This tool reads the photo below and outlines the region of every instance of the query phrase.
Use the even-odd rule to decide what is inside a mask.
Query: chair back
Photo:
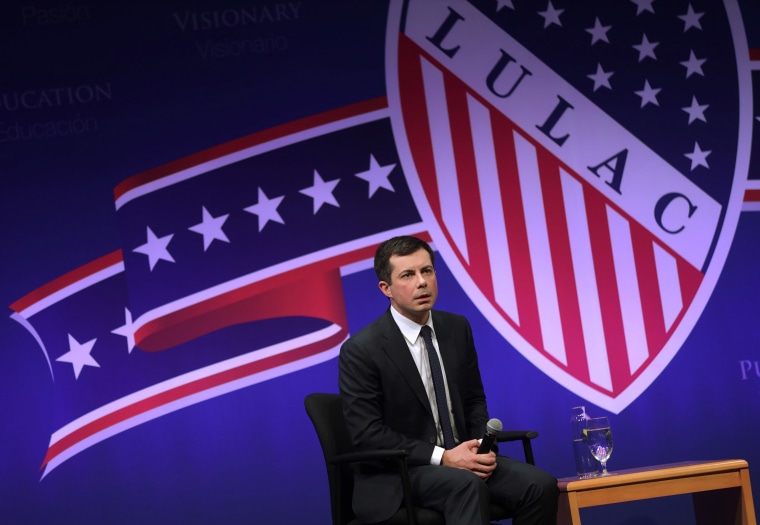
[[[338,394],[314,393],[307,396],[304,401],[306,412],[311,420],[318,437],[324,457],[327,471],[331,503],[332,521],[334,525],[345,525],[355,518],[351,504],[353,491],[353,473],[351,467],[346,464],[335,465],[330,463],[331,459],[340,454],[352,452],[353,448],[345,423],[343,415],[341,398]]]

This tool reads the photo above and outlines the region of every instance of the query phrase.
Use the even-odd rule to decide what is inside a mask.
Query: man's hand
[[[469,441],[461,443],[453,449],[444,451],[441,462],[442,465],[467,470],[477,475],[485,481],[490,477],[496,467],[496,456],[494,452],[490,451],[486,454],[477,454],[479,444],[478,440],[473,439]]]

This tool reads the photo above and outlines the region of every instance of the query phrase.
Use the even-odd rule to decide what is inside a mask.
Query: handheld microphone
[[[479,454],[485,454],[490,451],[496,438],[497,433],[502,430],[503,426],[500,420],[493,418],[488,421],[485,433],[477,452]]]

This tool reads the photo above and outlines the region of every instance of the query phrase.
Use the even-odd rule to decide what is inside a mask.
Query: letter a
[[[622,196],[621,186],[623,174],[627,157],[628,150],[624,149],[619,152],[598,165],[594,166],[589,166],[588,169],[594,173],[598,177],[602,177],[597,171],[603,166],[613,173],[612,180],[605,183]],[[609,164],[614,160],[614,165]]]

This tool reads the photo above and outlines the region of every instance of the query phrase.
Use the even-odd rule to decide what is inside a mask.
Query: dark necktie
[[[440,423],[444,439],[444,445],[446,449],[452,449],[455,445],[453,430],[450,419],[446,395],[443,373],[437,354],[433,345],[431,330],[430,326],[423,326],[421,330],[421,334],[424,340],[427,351],[430,368],[433,381]]]

